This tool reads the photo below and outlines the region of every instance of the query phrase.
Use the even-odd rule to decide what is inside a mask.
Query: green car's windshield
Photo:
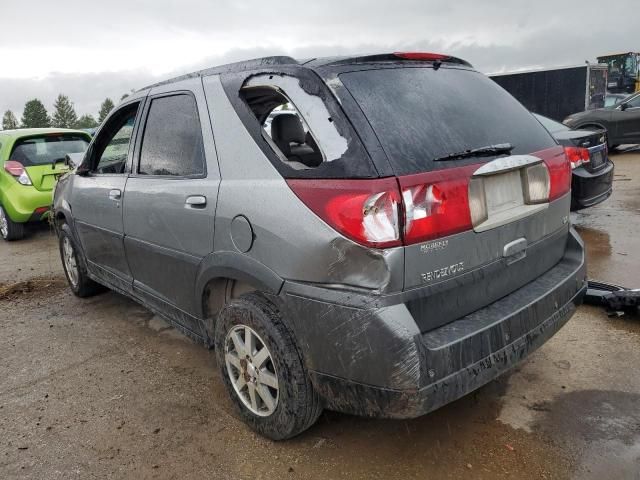
[[[16,141],[10,156],[10,160],[19,161],[24,167],[50,164],[55,162],[64,160],[66,154],[83,152],[87,149],[88,143],[87,139],[81,135],[73,134],[48,134],[46,135],[30,137]]]

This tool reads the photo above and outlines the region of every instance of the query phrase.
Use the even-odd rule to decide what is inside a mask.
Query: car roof
[[[23,129],[4,130],[0,131],[0,135],[5,137],[9,137],[15,139],[31,136],[48,134],[65,133],[78,133],[87,136],[87,132],[80,130],[75,129],[57,128],[27,128]]]
[[[269,56],[212,67],[165,80],[142,88],[137,91],[143,91],[155,87],[193,78],[225,73],[244,72],[250,72],[276,66],[298,66],[313,69],[336,65],[362,64],[384,62],[395,62],[399,65],[403,63],[418,61],[422,63],[428,62],[431,60],[414,60],[407,58],[402,58],[401,55],[433,55],[442,57],[442,59],[432,61],[445,62],[472,68],[471,64],[464,60],[454,56],[415,52],[398,52],[367,55],[321,57],[297,60],[289,56]]]

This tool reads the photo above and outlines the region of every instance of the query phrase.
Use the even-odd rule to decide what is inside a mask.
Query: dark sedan
[[[533,114],[540,122],[554,137],[564,147],[571,162],[572,170],[572,193],[571,210],[577,210],[593,206],[607,199],[612,194],[612,188],[614,165],[608,158],[608,150],[606,142],[607,134],[605,130],[571,129],[560,123],[538,114]]]
[[[627,97],[617,104],[602,108],[584,111],[570,115],[562,122],[567,126],[573,129],[590,129],[594,130],[603,129],[608,132],[608,145],[609,149],[613,149],[622,144],[640,144],[640,91]]]

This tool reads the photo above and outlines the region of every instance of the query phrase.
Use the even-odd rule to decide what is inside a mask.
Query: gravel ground
[[[584,306],[557,335],[513,371],[477,391],[433,413],[411,421],[372,420],[325,412],[316,426],[292,441],[275,443],[256,436],[237,419],[216,370],[214,353],[185,339],[144,308],[113,292],[82,300],[70,294],[64,282],[55,238],[46,226],[31,231],[27,240],[0,246],[0,478],[80,478],[305,478],[392,479],[419,478],[640,478],[640,318],[608,318],[601,309]],[[640,286],[640,153],[632,150],[616,155],[615,193],[606,203],[571,217],[588,245],[590,277],[630,286]]]

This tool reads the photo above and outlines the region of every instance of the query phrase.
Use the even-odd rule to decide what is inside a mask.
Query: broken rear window
[[[242,88],[241,95],[262,126],[266,135],[270,140],[270,144],[283,160],[295,168],[316,168],[324,162],[330,162],[341,158],[348,149],[347,139],[340,134],[324,102],[319,96],[309,94],[301,87],[299,79],[293,76],[264,74],[251,77]]]

